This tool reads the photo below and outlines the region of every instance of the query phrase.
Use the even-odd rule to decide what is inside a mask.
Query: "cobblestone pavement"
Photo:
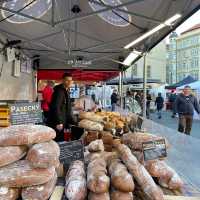
[[[150,115],[150,119],[158,123],[166,126],[170,128],[175,129],[177,130],[178,124],[178,119],[176,118],[171,118],[171,112],[165,111],[162,112],[162,117],[163,118],[159,119],[158,120],[157,113],[151,113]],[[194,137],[196,137],[200,139],[200,121],[196,120],[194,120],[191,134]]]

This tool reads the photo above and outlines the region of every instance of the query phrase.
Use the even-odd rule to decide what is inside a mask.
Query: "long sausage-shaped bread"
[[[19,160],[26,155],[26,152],[28,148],[25,146],[10,146],[6,147],[0,147],[0,167],[2,167],[17,161]]]
[[[65,194],[68,200],[83,200],[86,198],[87,194],[86,176],[84,168],[84,163],[81,161],[76,161],[71,164],[66,176],[66,183],[65,190]]]
[[[110,181],[109,177],[107,175],[106,163],[104,159],[102,158],[98,158],[89,163],[87,170],[87,185],[88,189],[94,193],[106,193],[109,191]]]
[[[111,177],[111,183],[113,187],[117,190],[124,192],[133,192],[135,187],[134,182],[132,176],[127,170],[126,166],[118,159],[114,159],[109,162],[109,173]]]
[[[4,167],[0,168],[0,186],[13,187],[28,187],[30,186],[43,184],[47,182],[51,179],[55,172],[55,168],[54,167],[42,169],[43,168],[33,168],[27,160],[20,160],[15,163],[8,165]]]
[[[130,172],[136,180],[139,185],[142,189],[145,194],[152,200],[162,200],[164,199],[164,195],[160,188],[156,185],[154,181],[150,175],[144,167],[144,166],[140,164],[136,157],[133,155],[131,151],[126,145],[122,144],[117,144],[116,147],[119,153],[121,159],[125,164]]]
[[[163,139],[165,139],[167,149],[169,147],[169,143],[168,142],[164,137],[155,135],[148,133],[143,133],[137,132],[139,133],[129,133],[125,134],[122,136],[122,140],[123,144],[125,144],[131,148],[131,150],[137,150],[141,151],[142,149],[142,144],[145,142],[153,141]]]
[[[166,162],[158,160],[154,160],[156,161],[148,161],[145,163],[145,167],[148,171],[152,177],[156,177],[159,179],[159,183],[164,187],[166,187],[170,189],[180,189],[182,188],[184,183],[183,182],[177,173],[169,166],[168,166]]]
[[[22,199],[25,200],[48,200],[52,193],[55,187],[57,180],[57,174],[55,173],[49,182],[46,183],[41,185],[28,187],[23,189],[22,192]]]
[[[13,146],[24,145],[40,143],[48,141],[55,138],[56,137],[56,133],[53,129],[46,126],[40,125],[15,125],[2,129],[0,129],[0,146]]]

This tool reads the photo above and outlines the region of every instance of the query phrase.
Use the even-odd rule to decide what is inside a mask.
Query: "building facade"
[[[146,57],[147,73],[147,78],[150,79],[156,79],[163,83],[167,82],[166,81],[166,46],[165,41],[162,41],[148,53]],[[135,63],[126,71],[125,76],[128,78],[143,78],[143,71],[144,59],[142,58]]]
[[[190,75],[197,80],[200,80],[200,24],[198,24],[183,33],[179,36],[178,37],[176,33],[172,33],[170,36],[170,42],[166,49],[167,49],[167,62],[166,69],[167,73],[166,75],[166,79],[168,82],[170,84],[178,82],[182,80],[189,75]]]
[[[166,47],[166,53],[167,51],[166,58],[166,82],[170,84],[178,82],[177,81],[177,46],[176,42],[178,35],[174,32],[170,35],[169,39],[169,43]]]
[[[183,79],[187,76],[190,75],[197,80],[199,80],[200,78],[200,31],[200,25],[199,23],[199,27],[194,29],[188,30],[189,31],[183,33],[180,37],[177,38],[177,77],[178,81],[182,80]]]

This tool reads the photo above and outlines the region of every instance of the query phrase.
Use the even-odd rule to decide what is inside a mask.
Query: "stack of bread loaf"
[[[99,131],[101,132],[93,131],[89,131],[89,132],[85,134],[84,140],[84,144],[87,146],[88,145],[93,141],[100,139],[103,141],[105,151],[108,152],[112,152],[113,148],[113,143],[114,137],[111,132],[107,131]]]
[[[168,166],[164,160],[160,160],[158,159],[144,162],[142,150],[142,143],[163,138],[146,133],[142,133],[139,135],[133,133],[125,135],[122,139],[112,139],[113,152],[105,152],[105,141],[110,141],[110,137],[103,141],[103,137],[91,142],[86,149],[85,159],[87,166],[87,185],[89,192],[89,199],[96,200],[102,199],[123,200],[130,200],[135,199],[138,194],[138,191],[142,191],[143,198],[150,200],[163,200],[163,193],[159,186],[156,183],[163,187],[173,190],[180,190],[183,186],[183,182],[176,172],[172,168]],[[169,146],[167,139],[166,141],[167,148]],[[137,186],[135,191],[135,185]]]
[[[118,140],[117,142],[113,141],[114,146],[117,152],[115,155],[108,152],[107,153],[103,152],[104,148],[102,140],[97,140],[90,143],[87,149],[89,153],[86,158],[88,163],[87,170],[87,187],[89,192],[88,199],[91,200],[135,200],[134,193],[135,186],[134,179],[146,195],[147,195],[148,199],[155,200],[163,200],[163,193],[155,183],[153,179],[144,167],[139,162],[126,145],[122,145]]]
[[[133,121],[134,116],[127,116],[125,117],[120,115],[120,113],[114,112],[101,112],[97,113],[91,112],[82,112],[79,114],[79,118],[82,120],[79,122],[79,126],[86,129],[86,130],[93,131],[101,131],[105,130],[109,131],[114,130],[123,130],[126,126],[134,121],[134,119]]]
[[[159,184],[163,187],[174,190],[181,189],[183,186],[183,182],[179,176],[163,159],[161,160],[158,159],[149,161],[144,161],[143,157],[142,146],[143,143],[146,142],[157,141],[155,140],[165,139],[166,147],[167,148],[169,148],[169,144],[167,140],[165,138],[151,134],[147,133],[143,133],[137,132],[139,133],[132,133],[124,134],[122,137],[122,142],[127,145],[129,146],[132,151],[132,152],[137,158],[140,162],[142,164],[143,164],[151,176],[155,178],[158,178]]]
[[[57,179],[57,175],[55,169],[59,164],[59,158],[60,150],[58,145],[51,139],[54,139],[56,135],[55,131],[48,127],[40,125],[16,125],[0,130],[0,200],[16,200],[20,195],[23,200],[47,200],[50,196],[53,191],[56,184]]]
[[[109,192],[110,184],[110,179],[108,175],[107,166],[106,160],[102,157],[100,156],[104,151],[104,145],[102,140],[98,140],[91,142],[88,146],[88,150],[93,156],[90,157],[87,168],[87,185],[89,192],[88,199],[91,200],[109,200],[110,198]]]

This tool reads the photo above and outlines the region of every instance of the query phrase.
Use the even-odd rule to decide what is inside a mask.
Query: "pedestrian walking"
[[[117,91],[118,90],[114,89],[112,94],[111,97],[111,109],[113,112],[116,111],[116,107],[118,100],[119,102],[119,97],[117,93]]]
[[[197,98],[193,95],[192,95],[190,86],[185,86],[183,92],[177,96],[174,106],[175,106],[175,112],[174,114],[178,113],[179,117],[178,131],[184,133],[188,135],[190,135],[190,134],[192,127],[194,111],[195,109],[197,113],[200,114],[200,107]]]
[[[172,116],[170,117],[175,118],[174,112],[175,112],[174,108],[174,104],[177,96],[174,90],[173,89],[169,97],[169,101],[171,105]]]
[[[150,116],[150,110],[151,100],[152,102],[151,94],[147,94],[146,101],[146,115],[148,120]]]
[[[161,119],[162,117],[162,110],[164,106],[164,99],[161,94],[162,93],[158,93],[158,97],[156,99],[155,104],[157,107],[158,119]]]

